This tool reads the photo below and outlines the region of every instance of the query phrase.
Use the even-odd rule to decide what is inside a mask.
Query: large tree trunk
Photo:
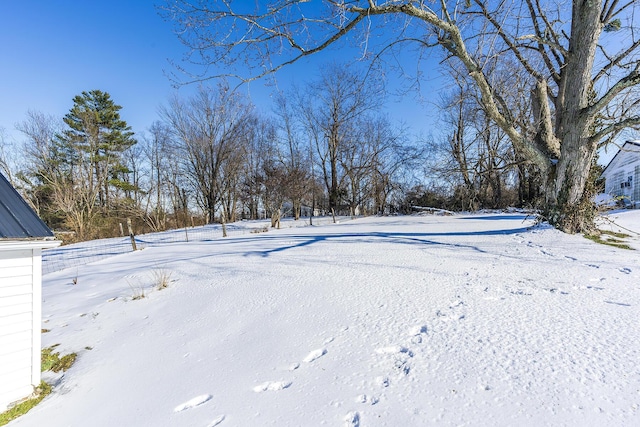
[[[301,202],[300,198],[293,198],[292,202],[292,206],[294,219],[296,221],[300,219],[301,207]]]
[[[551,224],[563,231],[571,233],[592,231],[594,210],[593,203],[591,199],[592,195],[585,192],[586,185],[596,148],[589,140],[588,135],[580,135],[589,129],[577,122],[574,129],[569,130],[563,139],[562,146],[561,158],[551,171],[547,183],[545,195],[546,202],[545,215]]]
[[[571,233],[589,231],[593,230],[593,206],[590,199],[591,195],[584,193],[593,158],[597,149],[596,142],[592,140],[591,130],[594,118],[584,113],[589,104],[589,96],[592,89],[592,72],[597,44],[601,31],[600,16],[602,10],[599,2],[591,1],[573,1],[571,37],[568,54],[571,58],[566,63],[562,71],[556,103],[555,139],[560,142],[560,157],[556,165],[551,168],[546,188],[546,214],[550,223],[563,231]]]

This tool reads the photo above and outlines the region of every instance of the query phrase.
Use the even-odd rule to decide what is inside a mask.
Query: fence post
[[[134,251],[138,250],[137,249],[134,233],[133,234],[131,219],[128,218],[127,221],[128,230],[130,237],[133,250]]]

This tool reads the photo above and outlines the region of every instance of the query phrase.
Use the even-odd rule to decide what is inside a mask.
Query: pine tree
[[[119,112],[122,108],[113,101],[108,93],[97,90],[81,93],[73,98],[74,105],[62,121],[69,127],[58,138],[59,144],[67,148],[68,152],[73,154],[68,158],[69,163],[76,169],[73,175],[78,179],[83,181],[82,185],[86,185],[89,192],[97,194],[99,205],[104,208],[108,208],[110,204],[109,196],[111,187],[120,188],[126,187],[127,183],[118,177],[123,173],[122,153],[137,142],[133,137],[133,133],[125,121],[120,118]]]

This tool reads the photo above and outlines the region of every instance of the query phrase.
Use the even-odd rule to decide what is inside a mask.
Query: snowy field
[[[47,378],[56,382],[53,394],[25,416],[9,425],[25,427],[176,426],[198,427],[229,426],[625,426],[640,425],[640,252],[613,248],[543,226],[531,227],[533,221],[521,213],[444,216],[371,217],[337,224],[285,229],[200,242],[167,244],[44,275],[44,346],[58,344],[61,353],[78,352],[78,362],[62,376]],[[640,231],[640,211],[612,213],[613,222],[629,230]],[[154,289],[160,273],[172,275],[167,289]],[[638,234],[627,240],[640,250]],[[145,299],[132,299],[144,291]]]

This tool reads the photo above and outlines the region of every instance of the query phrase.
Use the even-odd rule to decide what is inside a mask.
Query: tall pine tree
[[[75,183],[87,186],[88,191],[97,195],[99,206],[107,209],[110,205],[110,187],[119,188],[124,188],[129,185],[120,177],[127,172],[122,160],[124,151],[138,142],[133,137],[133,133],[125,121],[120,118],[119,112],[122,108],[113,101],[108,93],[97,90],[93,90],[74,97],[74,105],[68,114],[63,119],[68,128],[58,136],[58,143],[67,148],[68,153],[73,153],[72,157],[68,159],[76,170],[73,176],[84,182]]]

